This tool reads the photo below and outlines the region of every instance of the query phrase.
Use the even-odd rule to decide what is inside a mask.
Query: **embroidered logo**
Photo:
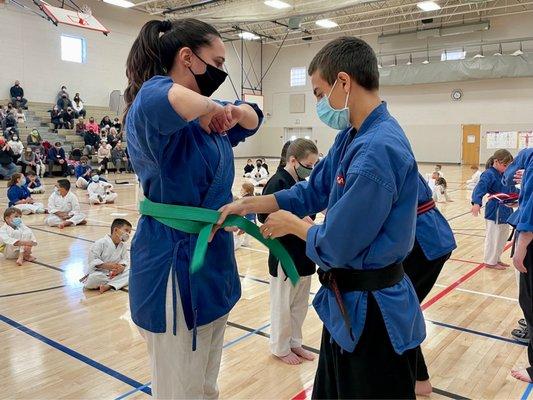
[[[345,179],[343,175],[338,175],[336,181],[337,179],[337,184],[341,186],[344,186],[345,184]]]

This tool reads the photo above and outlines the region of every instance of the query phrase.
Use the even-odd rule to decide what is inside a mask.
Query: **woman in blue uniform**
[[[312,302],[324,325],[318,366],[312,397],[320,399],[347,398],[415,398],[415,379],[410,362],[416,362],[416,347],[425,339],[425,326],[418,299],[410,281],[404,273],[402,263],[413,246],[417,204],[418,170],[410,145],[403,131],[379,97],[379,76],[376,56],[368,43],[353,37],[343,37],[330,42],[315,57],[308,68],[317,102],[317,114],[324,123],[340,131],[329,153],[314,169],[308,181],[299,182],[290,189],[272,195],[242,199],[223,208],[219,224],[230,214],[244,215],[250,212],[271,213],[261,230],[264,236],[274,238],[292,234],[306,241],[306,255],[319,266],[319,275],[322,286]],[[313,225],[300,218],[328,208],[324,224]]]
[[[215,102],[208,97],[225,81],[226,74],[222,69],[225,59],[225,48],[219,34],[212,26],[193,19],[171,21],[150,21],[144,25],[129,54],[127,64],[128,86],[125,93],[129,156],[147,199],[159,203],[217,209],[232,199],[231,188],[234,176],[233,146],[256,133],[263,115],[256,106],[238,102],[231,104]],[[198,237],[169,227],[148,216],[142,216],[132,243],[129,293],[132,318],[146,340],[151,360],[153,395],[157,398],[214,398],[218,396],[217,381],[227,315],[240,297],[240,284],[234,256],[232,233],[219,231],[209,245],[203,268],[191,275],[188,266]]]
[[[435,202],[432,197],[432,191],[423,176],[419,175],[418,184],[418,200],[416,226],[415,241],[412,251],[403,262],[404,269],[413,284],[420,303],[424,300],[433,287],[445,263],[450,257],[453,250],[457,247],[452,230],[445,218],[435,206]],[[415,391],[417,395],[429,396],[432,390],[428,372],[421,348],[417,346],[417,360],[415,373],[416,379]]]

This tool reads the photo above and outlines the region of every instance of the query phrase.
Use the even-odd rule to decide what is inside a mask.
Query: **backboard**
[[[106,35],[111,32],[97,20],[90,12],[87,8],[82,11],[76,11],[68,9],[51,6],[51,5],[43,1],[38,2],[40,8],[55,25],[59,24],[63,24],[96,31],[100,31]]]

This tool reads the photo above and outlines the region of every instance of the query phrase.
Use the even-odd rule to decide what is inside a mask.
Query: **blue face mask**
[[[93,182],[98,182],[99,180],[99,175],[93,175],[95,176],[91,176],[93,177],[91,178]]]
[[[17,228],[21,226],[22,222],[22,219],[19,217],[14,217],[12,221],[12,225]]]
[[[347,107],[349,95],[347,93],[344,109],[335,109],[330,105],[329,99],[334,88],[337,82],[336,80],[328,96],[325,96],[318,102],[316,107],[318,116],[323,123],[334,129],[341,130],[347,129],[350,125],[349,116],[349,108]]]
[[[27,182],[25,177],[22,177],[19,183],[17,184],[20,186],[24,186],[26,183]]]

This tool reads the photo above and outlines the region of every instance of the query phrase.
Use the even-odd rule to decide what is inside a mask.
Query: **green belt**
[[[203,265],[208,245],[208,241],[210,234],[220,215],[219,211],[203,208],[157,203],[155,203],[145,198],[140,203],[139,210],[142,215],[151,216],[159,222],[172,228],[191,234],[199,234],[196,246],[194,250],[190,267],[191,274],[197,272]],[[257,226],[249,220],[237,215],[229,215],[221,227],[237,227],[255,238],[265,245],[280,262],[285,273],[294,286],[298,282],[299,276],[293,261],[288,253],[281,243],[275,239],[264,239]]]

